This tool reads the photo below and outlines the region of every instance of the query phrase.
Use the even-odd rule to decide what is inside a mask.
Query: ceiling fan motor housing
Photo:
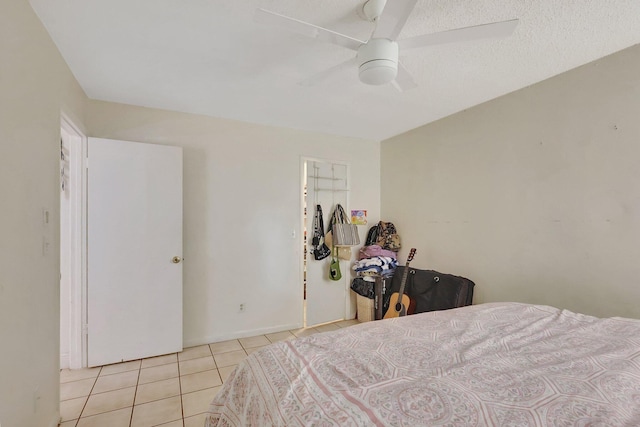
[[[397,43],[388,39],[379,38],[370,40],[365,44],[361,45],[356,56],[360,64],[359,69],[359,78],[364,83],[372,85],[379,85],[391,82],[396,77],[398,68],[398,47]]]

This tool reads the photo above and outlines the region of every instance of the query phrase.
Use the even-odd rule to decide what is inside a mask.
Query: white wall
[[[0,4],[0,158],[3,162],[0,166],[0,303],[0,418],[3,427],[54,426],[59,422],[59,192],[59,141],[61,108],[81,126],[85,97],[57,50],[27,2],[23,0],[3,0]],[[50,224],[45,228],[42,218],[42,207],[50,210]],[[43,237],[49,242],[49,252],[43,256]]]
[[[370,221],[378,221],[379,214],[379,143],[368,141],[252,124],[229,120],[136,107],[104,102],[90,101],[87,116],[88,135],[97,137],[183,146],[184,152],[184,339],[186,346],[302,326],[301,238],[291,238],[293,229],[299,237],[301,229],[301,156],[349,162],[351,170],[350,207],[368,210]],[[239,303],[247,304],[245,313],[238,313]],[[360,227],[364,240],[366,228]]]
[[[640,46],[635,46],[609,57],[383,142],[381,152],[382,216],[394,221],[404,236],[405,247],[415,246],[419,249],[413,265],[466,276],[477,282],[475,302],[511,300],[554,305],[601,316],[618,315],[640,318],[640,122]]]

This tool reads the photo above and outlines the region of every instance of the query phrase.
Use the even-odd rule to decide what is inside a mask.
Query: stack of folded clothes
[[[375,281],[375,276],[383,276],[392,275],[397,265],[397,260],[394,258],[386,256],[375,256],[370,258],[366,258],[355,262],[352,268],[356,273],[360,277],[367,281]]]
[[[351,289],[359,295],[372,299],[374,298],[374,292],[373,283],[376,277],[380,276],[385,277],[393,275],[397,265],[397,256],[395,252],[384,249],[378,245],[369,245],[360,249],[358,256],[359,260],[355,262],[352,268],[356,273],[356,277],[352,282]]]

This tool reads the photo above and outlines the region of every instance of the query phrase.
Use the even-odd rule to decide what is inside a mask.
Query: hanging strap
[[[318,238],[319,239],[323,237],[324,237],[324,227],[322,213],[322,209],[320,204],[316,204],[316,210],[314,218],[314,236]]]
[[[350,224],[350,222],[343,207],[339,204],[337,204],[335,208],[332,216],[331,225],[336,224],[334,223],[346,224]]]

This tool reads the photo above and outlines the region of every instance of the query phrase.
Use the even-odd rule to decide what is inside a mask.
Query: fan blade
[[[377,26],[373,33],[372,38],[386,38],[390,40],[396,40],[407,20],[414,8],[418,0],[388,0],[378,20]]]
[[[325,70],[318,73],[306,79],[299,82],[299,84],[306,87],[315,85],[319,83],[327,78],[331,75],[339,72],[345,69],[350,68],[357,69],[357,62],[355,57],[354,57]]]
[[[514,19],[500,22],[467,27],[441,32],[412,37],[407,39],[399,40],[398,45],[401,50],[405,50],[434,45],[467,41],[486,38],[496,38],[505,37],[511,35],[518,24],[519,19]]]
[[[259,8],[256,11],[254,18],[256,22],[271,25],[276,25],[291,31],[313,38],[345,47],[355,51],[365,42],[359,40],[318,26],[270,11]]]
[[[408,71],[403,65],[402,63],[398,62],[398,72],[396,77],[392,84],[398,91],[403,92],[417,87],[417,85],[413,79],[412,75]]]

